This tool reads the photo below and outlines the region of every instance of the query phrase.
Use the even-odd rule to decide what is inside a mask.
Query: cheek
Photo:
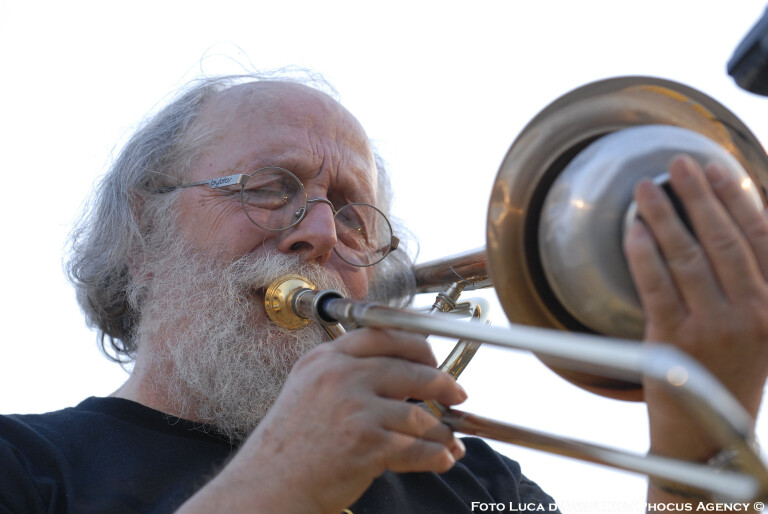
[[[185,239],[197,248],[217,252],[225,252],[235,259],[252,251],[257,247],[262,246],[269,237],[269,233],[260,229],[248,220],[239,204],[232,202],[185,199],[180,202],[180,230]]]
[[[342,279],[349,290],[350,296],[355,299],[363,299],[367,295],[371,272],[370,268],[358,268],[348,269],[351,267],[346,264],[346,268],[341,271],[340,272]]]

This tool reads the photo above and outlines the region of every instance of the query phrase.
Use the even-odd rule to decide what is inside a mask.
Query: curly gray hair
[[[139,319],[142,295],[130,273],[132,255],[141,255],[150,243],[159,216],[168,217],[178,193],[154,194],[167,184],[168,178],[179,180],[185,177],[196,160],[213,139],[211,134],[201,131],[196,122],[204,105],[214,94],[234,85],[252,81],[267,80],[299,83],[321,91],[338,100],[338,94],[322,77],[309,71],[291,68],[271,72],[243,75],[200,78],[191,82],[163,108],[143,122],[125,145],[95,190],[90,203],[71,235],[71,252],[66,267],[67,273],[76,290],[76,296],[89,326],[98,330],[102,350],[112,360],[125,363],[135,359],[137,348],[134,332]],[[409,300],[413,286],[410,257],[407,251],[396,251],[375,268],[371,296],[378,300],[401,304]],[[391,194],[389,181],[380,156],[375,154],[379,177],[378,204],[385,213],[389,213]]]

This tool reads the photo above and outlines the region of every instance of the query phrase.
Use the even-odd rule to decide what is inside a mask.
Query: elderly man
[[[396,250],[387,219],[387,180],[358,121],[325,92],[291,81],[211,79],[197,83],[146,123],[126,145],[99,189],[93,209],[75,238],[70,271],[88,319],[110,342],[118,360],[135,361],[129,380],[109,398],[90,398],[74,408],[42,415],[0,417],[0,507],[2,512],[432,512],[469,512],[473,502],[548,505],[554,501],[521,473],[519,466],[474,439],[459,440],[432,415],[405,397],[455,405],[467,398],[460,385],[439,370],[423,337],[391,330],[358,329],[328,344],[317,326],[289,332],[268,322],[262,305],[265,287],[285,273],[303,274],[321,288],[336,288],[353,297],[391,298],[376,277],[410,266],[403,250]],[[690,159],[680,158],[671,165],[672,182],[698,231],[701,244],[689,237],[660,190],[650,183],[640,184],[636,195],[645,224],[635,224],[625,247],[648,315],[647,338],[675,342],[708,365],[755,416],[766,377],[768,223],[761,214],[744,206],[739,188],[715,167],[703,173]],[[647,387],[654,452],[706,461],[716,450],[663,392]],[[652,486],[650,499],[680,499]]]

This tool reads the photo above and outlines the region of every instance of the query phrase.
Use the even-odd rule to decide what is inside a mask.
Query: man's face
[[[139,275],[147,278],[148,289],[137,332],[142,367],[149,371],[153,390],[166,392],[166,410],[184,418],[218,426],[222,432],[236,439],[250,432],[272,405],[297,358],[325,340],[322,330],[314,323],[299,331],[284,330],[265,319],[262,293],[273,280],[290,272],[304,275],[319,287],[337,289],[357,298],[367,293],[370,268],[354,267],[344,262],[332,250],[337,238],[330,206],[320,202],[313,204],[299,226],[283,231],[268,231],[255,226],[244,213],[237,193],[201,186],[181,190],[174,223],[169,217],[155,222],[156,238]],[[260,83],[227,90],[205,105],[198,129],[214,137],[184,182],[202,181],[239,173],[249,173],[266,166],[279,166],[296,173],[310,197],[328,199],[338,208],[350,202],[375,203],[376,180],[374,160],[366,136],[354,118],[325,95],[300,86],[282,83]]]
[[[328,96],[300,85],[276,82],[262,82],[236,87],[221,93],[207,104],[202,113],[201,126],[215,132],[214,142],[198,161],[185,181],[201,181],[238,173],[250,173],[265,166],[278,166],[292,171],[303,183],[309,198],[327,198],[337,209],[352,202],[376,203],[376,178],[374,158],[366,134],[355,118]],[[242,211],[238,195],[205,187],[196,187],[182,191],[179,205],[179,227],[184,238],[196,248],[227,255],[232,261],[249,254],[257,256],[271,251],[299,255],[305,262],[314,262],[339,275],[353,296],[360,298],[366,294],[370,270],[348,265],[332,251],[336,241],[333,213],[327,204],[313,203],[300,225],[284,231],[268,231],[255,226]]]

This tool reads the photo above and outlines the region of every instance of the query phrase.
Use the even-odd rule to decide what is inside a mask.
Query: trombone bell
[[[666,169],[665,157],[688,151],[701,156],[713,156],[751,179],[755,200],[765,205],[765,192],[768,185],[768,158],[758,141],[741,120],[714,99],[694,89],[672,81],[648,77],[620,77],[591,83],[569,92],[546,107],[521,131],[503,160],[494,183],[487,218],[487,250],[489,273],[503,309],[510,322],[567,331],[640,339],[644,322],[620,247],[625,214],[631,202],[631,192],[637,179],[661,175]],[[642,398],[641,386],[574,371],[566,360],[547,358],[542,360],[564,378],[580,386],[606,396],[638,400]],[[642,128],[658,141],[658,134],[672,131],[683,135],[650,148],[634,131]],[[642,147],[658,156],[653,169],[643,169],[642,162],[654,159],[638,150]],[[617,154],[631,154],[633,159],[620,157],[621,165],[612,170]],[[575,190],[591,192],[579,197]],[[608,156],[600,155],[608,146]]]

